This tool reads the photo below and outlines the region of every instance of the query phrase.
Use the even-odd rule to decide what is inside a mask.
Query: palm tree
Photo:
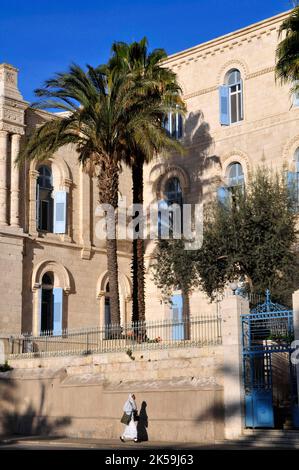
[[[150,117],[152,124],[148,122],[140,141],[136,145],[136,140],[131,143],[127,163],[132,168],[133,204],[143,205],[143,193],[144,189],[143,174],[144,164],[148,163],[164,149],[182,151],[182,146],[169,137],[163,126],[165,116],[169,112],[184,112],[185,106],[181,98],[181,90],[177,82],[175,73],[163,65],[163,60],[168,56],[163,49],[156,49],[149,53],[147,39],[143,38],[140,42],[135,42],[128,44],[121,42],[114,43],[112,47],[112,56],[109,62],[109,66],[112,72],[125,74],[127,80],[131,80],[137,101],[152,106],[152,112]],[[132,321],[145,321],[144,242],[142,236],[133,239],[132,271],[133,293]]]
[[[124,74],[111,73],[107,67],[103,66],[96,68],[87,65],[87,72],[74,63],[66,73],[59,73],[53,78],[46,81],[43,88],[36,90],[36,95],[42,99],[33,106],[42,109],[55,109],[65,112],[60,118],[48,121],[34,131],[20,152],[17,161],[21,163],[26,160],[37,160],[42,161],[52,156],[61,147],[67,144],[73,144],[78,152],[78,159],[83,166],[93,168],[98,180],[99,200],[100,204],[109,204],[114,208],[114,213],[108,212],[106,221],[112,228],[116,222],[116,212],[118,205],[118,193],[119,173],[121,161],[127,159],[127,140],[130,135],[131,147],[134,142],[134,134],[139,139],[148,116],[152,111],[134,100],[133,91],[124,78]],[[107,257],[107,267],[109,280],[111,315],[111,323],[118,326],[120,322],[119,301],[117,247],[116,237],[106,235]]]
[[[278,45],[276,52],[277,60],[275,72],[277,78],[283,83],[289,82],[293,84],[292,92],[297,91],[298,87],[298,83],[296,83],[299,79],[299,5],[292,10],[292,11],[289,17],[284,20],[281,25],[279,31],[279,37],[281,38],[284,33],[284,37]]]

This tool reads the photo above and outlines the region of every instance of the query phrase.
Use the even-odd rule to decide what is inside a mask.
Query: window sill
[[[228,125],[220,124],[220,127],[223,128],[230,128],[242,125],[245,122],[244,119],[243,120],[233,123],[232,123]]]

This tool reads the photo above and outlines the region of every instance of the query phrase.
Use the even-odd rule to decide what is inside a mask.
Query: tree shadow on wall
[[[150,172],[150,176],[154,201],[161,196],[160,191],[160,186],[161,180],[167,172],[168,168],[171,168],[176,165],[184,170],[190,179],[190,186],[201,199],[204,186],[219,184],[220,177],[217,174],[221,168],[221,162],[220,157],[212,153],[211,149],[214,143],[213,139],[210,133],[210,127],[209,122],[205,121],[203,112],[200,110],[195,112],[190,112],[187,117],[184,124],[184,134],[182,142],[186,152],[182,155],[174,154],[170,155],[153,165]],[[206,171],[214,167],[216,170],[213,176]]]
[[[220,157],[211,152],[214,142],[210,132],[210,127],[209,122],[205,121],[203,112],[199,109],[198,111],[189,113],[189,114],[185,122],[185,131],[183,143],[187,150],[187,155],[185,158],[191,158],[196,161],[196,165],[192,165],[192,169],[190,177],[192,181],[201,180],[203,185],[207,185],[213,183],[210,178],[206,179],[204,175],[204,172],[215,166],[221,168],[221,162]]]
[[[37,407],[30,403],[24,409],[21,408],[22,404],[17,397],[17,387],[12,380],[0,378],[0,399],[1,406],[0,410],[1,426],[0,431],[3,436],[50,436],[57,435],[62,436],[63,428],[71,424],[71,417],[64,417],[51,419],[44,414],[44,409],[46,393],[45,385],[41,383],[40,390],[39,403]],[[18,411],[20,407],[23,411]]]

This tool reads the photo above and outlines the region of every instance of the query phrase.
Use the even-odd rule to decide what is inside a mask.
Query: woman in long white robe
[[[123,443],[126,440],[133,440],[136,442],[138,441],[137,436],[137,422],[134,421],[134,415],[137,410],[137,408],[135,400],[135,396],[134,394],[130,394],[127,401],[126,401],[124,405],[123,410],[128,416],[131,416],[131,419],[128,425],[126,425],[123,433],[120,437]]]

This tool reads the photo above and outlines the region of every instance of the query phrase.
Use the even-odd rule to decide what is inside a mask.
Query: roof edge
[[[242,28],[226,34],[215,38],[179,52],[170,55],[162,62],[167,63],[174,62],[198,51],[199,52],[209,47],[218,45],[231,39],[263,28],[266,26],[270,26],[273,24],[279,23],[291,13],[293,9],[283,12],[269,18],[265,19]]]

